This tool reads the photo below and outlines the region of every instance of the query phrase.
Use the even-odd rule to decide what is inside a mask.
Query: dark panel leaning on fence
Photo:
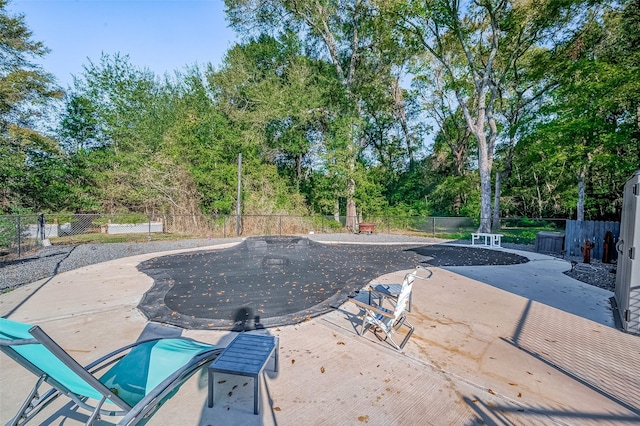
[[[606,221],[587,221],[567,220],[565,234],[565,247],[566,255],[571,256],[582,256],[581,248],[587,240],[594,244],[591,250],[591,259],[602,260],[605,248],[605,239],[607,232],[611,232],[612,236],[612,241],[606,241],[608,250],[611,260],[617,260],[617,252],[614,247],[619,238],[620,228],[620,222]]]
[[[541,231],[536,234],[535,245],[535,252],[559,256],[564,256],[564,250],[565,234],[561,232]]]

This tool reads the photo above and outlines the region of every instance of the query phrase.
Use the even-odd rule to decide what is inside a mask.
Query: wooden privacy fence
[[[606,232],[610,230],[613,235],[613,244],[609,248],[611,260],[617,259],[617,252],[614,247],[619,238],[620,228],[620,222],[606,221],[587,221],[567,220],[565,232],[565,251],[568,256],[581,256],[582,254],[580,249],[587,240],[591,241],[594,245],[591,251],[591,259],[602,260]]]

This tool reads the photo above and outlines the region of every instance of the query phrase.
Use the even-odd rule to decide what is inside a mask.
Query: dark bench
[[[214,403],[214,373],[221,373],[252,377],[254,381],[254,415],[259,413],[260,392],[259,378],[260,374],[264,369],[269,358],[273,355],[274,359],[274,372],[278,372],[278,338],[273,336],[258,335],[254,334],[240,333],[210,365],[208,369],[208,407],[213,407]]]

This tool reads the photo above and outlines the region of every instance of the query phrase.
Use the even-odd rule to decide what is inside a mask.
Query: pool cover
[[[417,246],[343,244],[337,245],[323,244],[300,237],[258,237],[246,239],[238,245],[227,249],[192,252],[159,257],[141,263],[137,268],[154,279],[154,285],[144,296],[139,307],[150,320],[192,329],[242,329],[266,327],[297,323],[326,312],[342,304],[349,296],[378,276],[400,270],[414,268],[420,261],[418,253],[408,250]]]

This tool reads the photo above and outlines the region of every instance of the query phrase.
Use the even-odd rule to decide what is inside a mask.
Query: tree
[[[503,129],[501,136],[497,141],[496,153],[497,159],[502,168],[496,169],[492,228],[497,230],[500,226],[502,186],[507,181],[511,175],[516,146],[522,136],[533,126],[542,121],[540,111],[544,101],[549,99],[548,93],[559,84],[558,80],[550,70],[557,68],[558,64],[553,61],[554,52],[544,48],[532,48],[516,59],[514,62],[499,98],[499,107],[500,123]]]
[[[415,68],[416,75],[411,84],[417,91],[422,101],[426,116],[430,117],[435,123],[437,127],[437,133],[434,142],[433,150],[436,157],[440,157],[444,154],[451,156],[446,160],[454,163],[452,173],[458,176],[465,175],[469,166],[469,155],[472,148],[471,133],[468,127],[462,110],[452,98],[451,91],[447,89],[446,75],[442,66],[436,63],[426,63]]]
[[[382,63],[383,57],[366,53],[377,50],[381,52],[374,22],[377,15],[369,2],[361,0],[332,0],[328,1],[314,0],[226,0],[227,12],[233,26],[241,31],[250,32],[256,29],[268,33],[294,31],[307,37],[307,54],[319,59],[327,59],[333,67],[334,75],[344,91],[344,96],[338,97],[336,106],[340,108],[340,119],[334,122],[346,127],[335,134],[347,134],[346,145],[334,159],[347,165],[341,169],[345,174],[345,186],[347,227],[355,229],[357,213],[355,197],[358,173],[356,163],[362,149],[366,146],[361,127],[366,120],[363,107],[364,96],[359,90],[359,85],[364,81],[362,74],[368,69]],[[340,141],[334,141],[337,146],[341,146]]]
[[[101,133],[100,119],[94,103],[88,98],[81,95],[72,95],[67,96],[65,104],[65,109],[62,115],[60,136],[63,144],[68,152],[76,152],[82,150],[89,150],[100,147],[103,143],[104,137]]]
[[[576,35],[554,53],[556,65],[547,67],[546,74],[558,83],[550,93],[544,106],[538,113],[542,120],[532,128],[522,152],[532,156],[534,151],[543,156],[549,168],[564,169],[563,177],[555,173],[540,173],[540,168],[528,155],[519,167],[525,174],[534,174],[540,181],[550,179],[542,188],[541,193],[562,193],[563,204],[572,203],[562,209],[579,220],[588,219],[616,219],[621,207],[622,197],[621,189],[624,182],[640,163],[638,112],[640,89],[638,78],[640,74],[637,49],[638,41],[637,29],[640,6],[638,2],[628,1],[618,6],[609,6],[599,13],[593,13]]]
[[[42,43],[32,40],[31,33],[25,24],[23,15],[11,16],[6,9],[7,1],[0,0],[0,179],[3,183],[0,193],[0,212],[8,212],[15,208],[27,207],[39,209],[45,207],[51,194],[41,192],[48,187],[43,184],[43,175],[50,171],[55,175],[59,169],[59,148],[56,143],[36,130],[37,120],[43,107],[51,100],[60,97],[61,93],[55,85],[53,76],[43,70],[33,62],[46,54],[47,50]],[[55,164],[54,170],[40,168]]]
[[[207,83],[207,76],[211,72],[204,72],[194,67],[178,75],[171,87],[175,120],[164,135],[164,150],[174,163],[183,166],[188,172],[188,176],[184,176],[181,181],[189,177],[195,185],[196,193],[190,194],[193,200],[183,199],[187,195],[183,190],[171,195],[166,191],[168,198],[180,209],[187,205],[191,206],[186,213],[192,213],[191,209],[199,210],[207,214],[231,214],[234,210],[237,169],[236,165],[238,152],[242,152],[242,138],[239,131],[217,105],[212,93],[218,91]],[[245,155],[245,162],[251,161],[251,155]]]
[[[277,168],[278,178],[270,181],[274,191],[282,184],[289,185],[290,203],[283,203],[280,196],[272,198],[272,206],[268,202],[260,203],[260,210],[252,213],[271,213],[288,205],[293,211],[300,211],[300,206],[294,195],[307,186],[302,184],[310,176],[313,163],[313,152],[323,138],[328,117],[333,114],[327,106],[328,93],[333,90],[331,78],[327,79],[326,64],[307,58],[302,54],[299,39],[292,33],[287,33],[277,39],[263,34],[242,44],[234,46],[227,54],[222,67],[217,71],[209,70],[206,75],[216,107],[236,133],[238,144],[233,146],[231,152],[242,153],[244,162],[252,165],[244,168],[246,173],[254,173],[272,177],[273,165]],[[245,206],[250,207],[250,198]]]
[[[70,92],[62,119],[60,137],[65,143],[76,163],[90,168],[93,185],[89,186],[93,196],[101,201],[101,210],[108,212],[133,211],[152,213],[169,209],[174,205],[164,196],[170,191],[166,186],[174,184],[166,177],[168,169],[175,173],[180,169],[166,158],[163,152],[163,135],[174,122],[173,101],[164,84],[152,72],[132,66],[127,56],[116,54],[102,56],[97,63],[89,61],[81,75],[74,79],[74,86]],[[82,178],[77,184],[84,186]]]
[[[499,94],[503,89],[515,61],[533,47],[552,41],[552,36],[562,33],[555,31],[573,20],[575,15],[571,2],[519,2],[503,0],[483,0],[471,2],[464,2],[457,0],[432,0],[434,1],[380,2],[391,18],[395,20],[400,37],[406,40],[406,47],[416,52],[423,51],[425,60],[439,62],[445,73],[447,86],[454,94],[469,129],[478,142],[478,165],[481,187],[480,232],[489,232],[491,227],[491,175],[495,148],[499,130],[496,115],[496,110]]]

